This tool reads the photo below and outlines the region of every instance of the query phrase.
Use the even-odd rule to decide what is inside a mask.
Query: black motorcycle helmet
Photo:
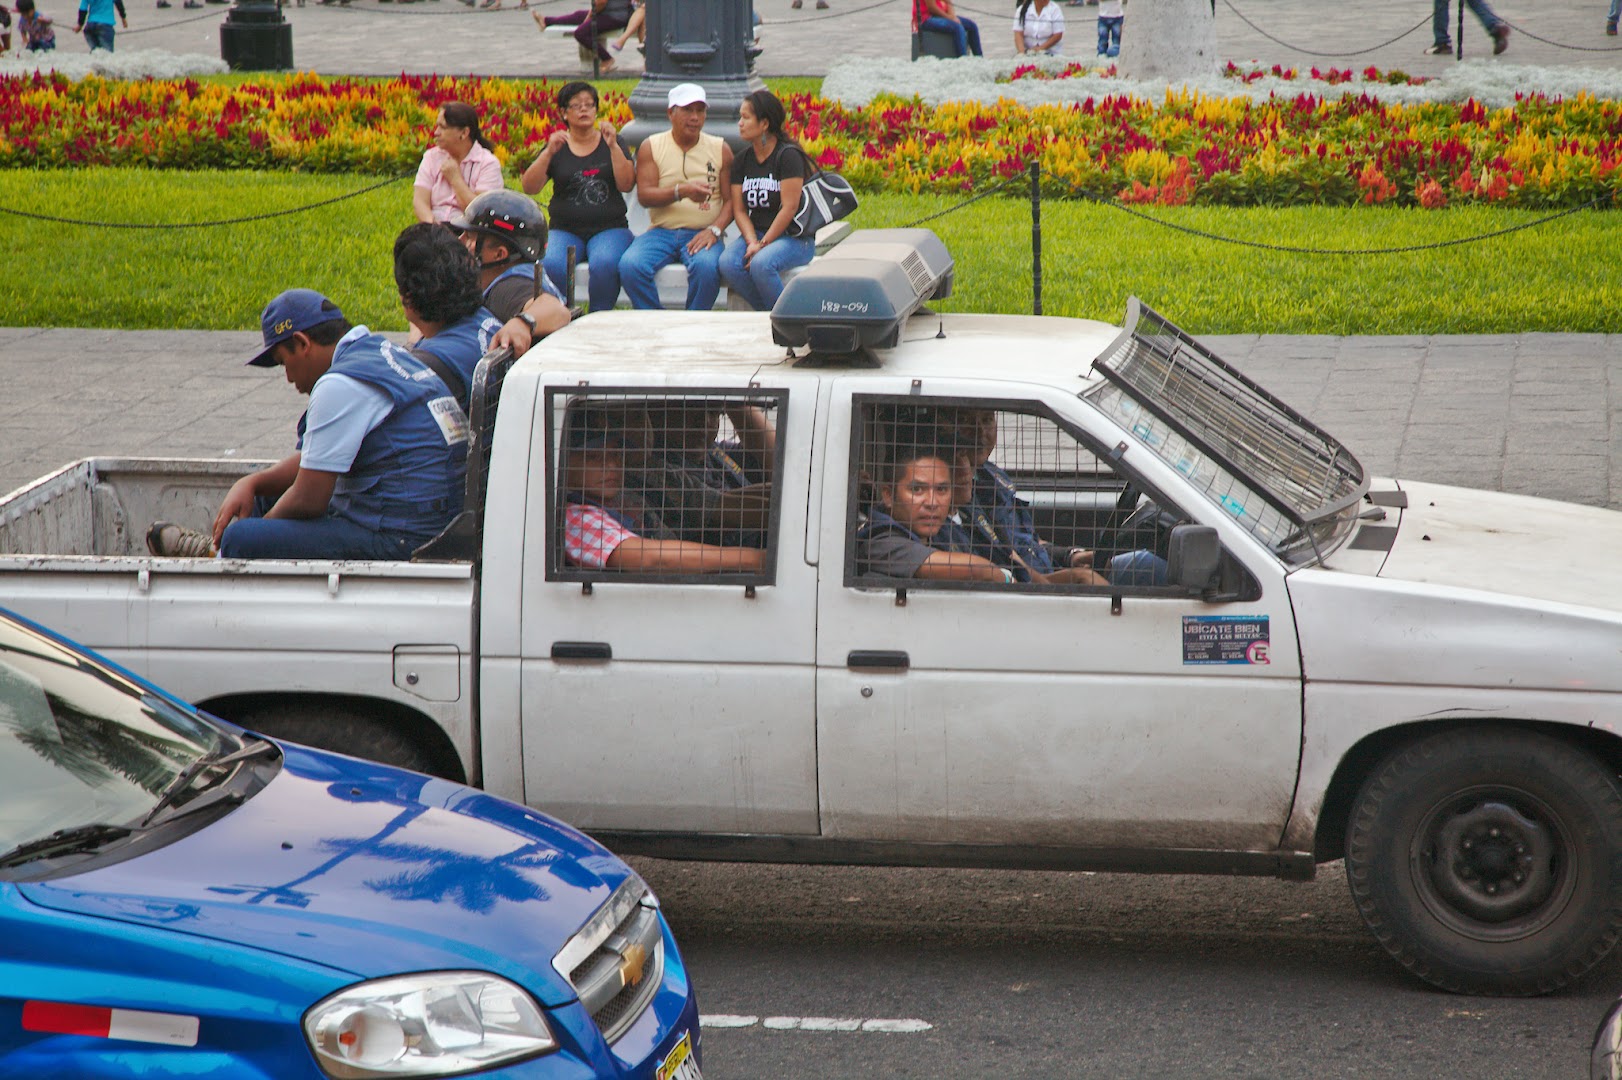
[[[505,264],[539,262],[543,257],[547,240],[548,226],[543,212],[535,201],[522,193],[506,189],[479,194],[462,213],[449,221],[450,227],[462,232],[472,232],[492,237],[506,245],[514,253]]]

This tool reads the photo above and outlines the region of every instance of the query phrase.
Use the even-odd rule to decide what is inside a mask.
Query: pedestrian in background
[[[55,49],[54,27],[51,19],[36,11],[35,0],[16,0],[16,10],[18,14],[17,31],[24,48],[30,52],[51,51]]]
[[[1119,55],[1124,17],[1124,10],[1122,0],[1100,0],[1097,24],[1097,55],[1105,57],[1113,58]]]
[[[1605,31],[1608,36],[1617,36],[1619,15],[1622,15],[1622,0],[1610,0]]]
[[[983,56],[978,26],[974,21],[960,16],[956,13],[953,0],[914,0],[913,27],[915,32],[930,30],[947,33],[953,37],[958,56],[972,55]]]
[[[1501,54],[1507,47],[1510,31],[1508,24],[1494,12],[1485,0],[1460,0],[1467,4],[1494,42],[1493,54]],[[1434,0],[1433,13],[1433,45],[1425,50],[1426,55],[1442,55],[1453,51],[1449,27],[1449,0]],[[1616,8],[1613,0],[1613,13]]]
[[[1013,25],[1015,55],[1039,54],[1057,56],[1061,53],[1060,45],[1065,29],[1064,16],[1055,0],[1021,0]]]
[[[115,44],[115,28],[113,22],[115,11],[120,24],[127,30],[128,26],[123,0],[81,0],[75,30],[82,32],[84,39],[92,51],[100,49],[113,53]]]

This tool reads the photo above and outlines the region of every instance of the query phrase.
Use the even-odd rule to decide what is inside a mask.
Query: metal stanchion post
[[[1457,17],[1455,42],[1456,60],[1462,61],[1463,55],[1464,25],[1464,11],[1466,4],[1466,0],[1457,0]]]
[[[1029,166],[1032,225],[1032,271],[1033,293],[1033,314],[1042,315],[1042,264],[1041,241],[1041,191],[1040,187],[1041,167],[1039,162],[1032,162]]]

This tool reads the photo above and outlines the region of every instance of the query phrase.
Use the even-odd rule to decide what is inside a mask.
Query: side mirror
[[[1216,586],[1221,556],[1221,546],[1214,527],[1181,523],[1170,530],[1168,554],[1168,581],[1193,593],[1202,593]]]

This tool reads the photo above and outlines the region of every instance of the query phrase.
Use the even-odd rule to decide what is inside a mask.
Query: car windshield
[[[1344,446],[1134,298],[1130,303],[1124,331],[1093,364],[1104,379],[1084,396],[1149,450],[1183,474],[1193,486],[1287,563],[1301,565],[1323,560],[1350,534],[1369,484],[1360,463]]]
[[[159,795],[185,767],[204,754],[220,749],[225,734],[201,718],[177,707],[134,682],[51,639],[0,618],[0,851],[7,851],[63,830],[96,824],[128,825],[139,821],[157,802]]]

